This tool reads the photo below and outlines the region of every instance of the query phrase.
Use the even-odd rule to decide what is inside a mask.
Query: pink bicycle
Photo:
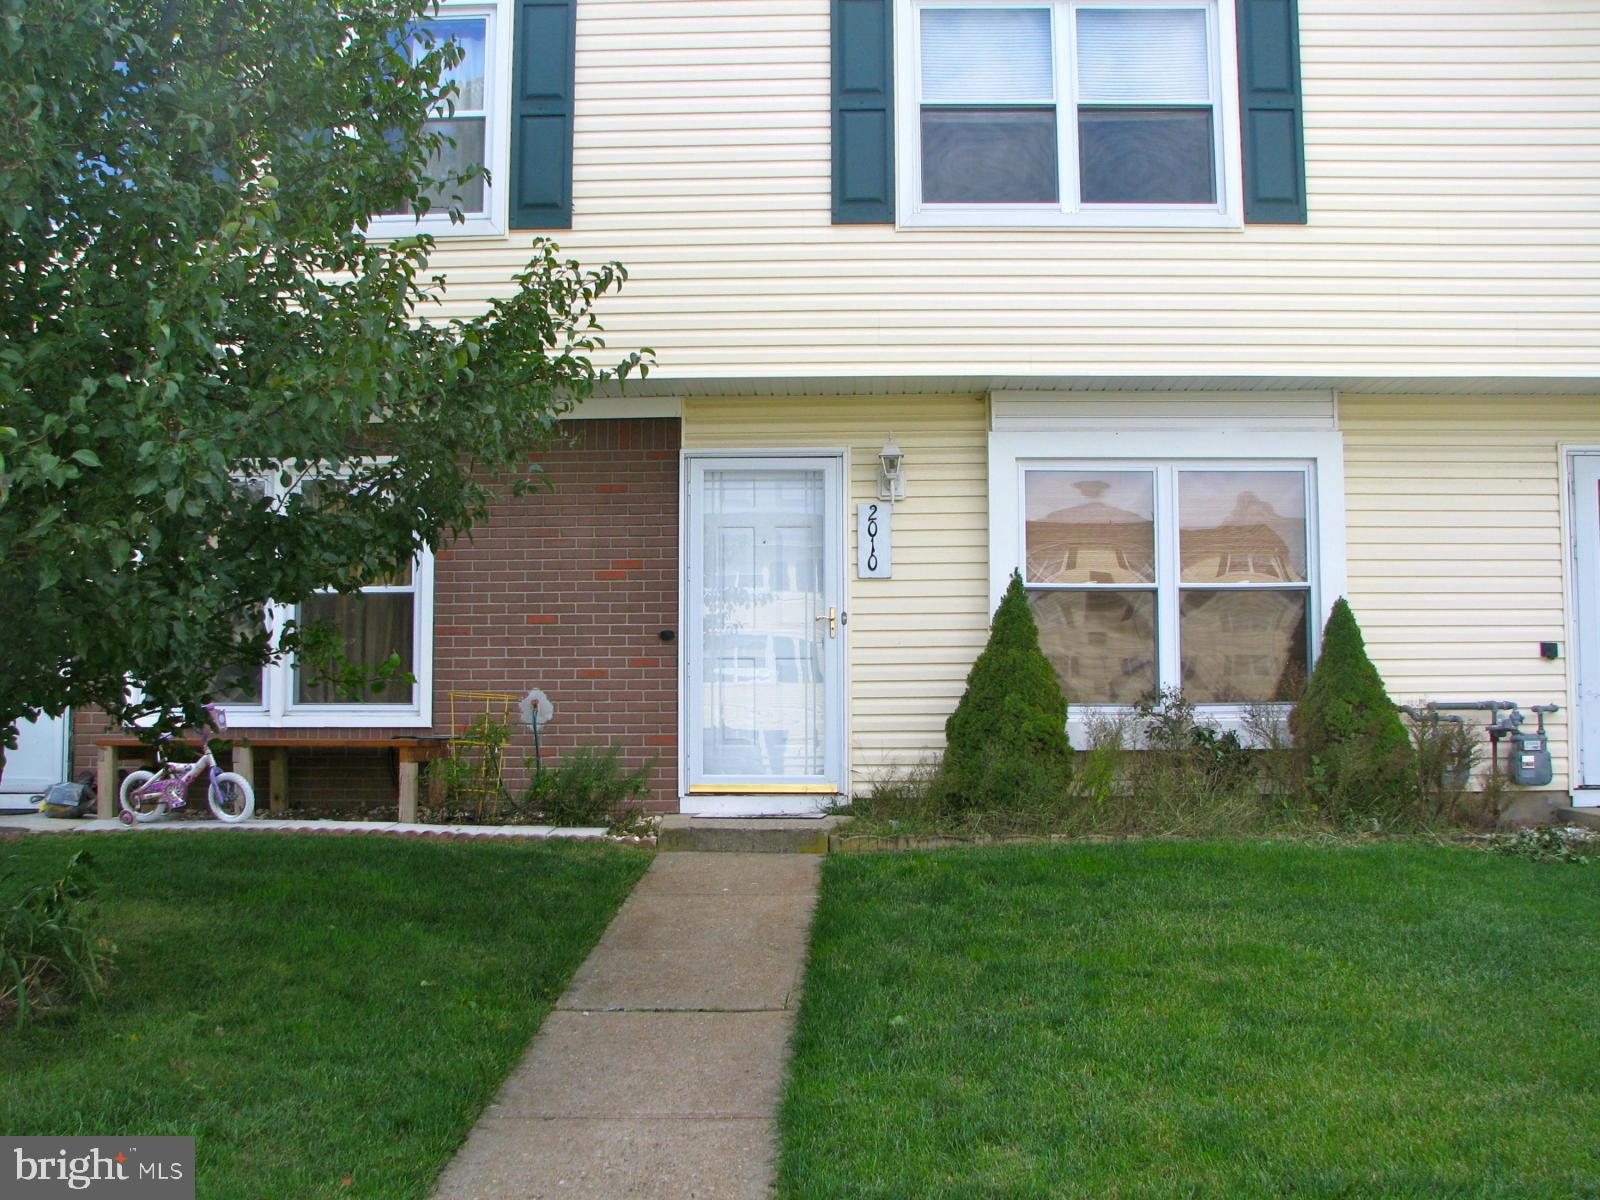
[[[132,772],[123,782],[119,790],[120,820],[127,825],[154,820],[166,812],[178,811],[185,807],[188,786],[206,774],[208,806],[217,820],[228,823],[242,822],[253,816],[255,801],[251,783],[238,773],[220,771],[208,739],[205,752],[199,760],[191,764],[166,762],[156,773],[146,770]],[[210,723],[219,735],[226,731],[225,715],[215,705],[206,704],[205,709]]]

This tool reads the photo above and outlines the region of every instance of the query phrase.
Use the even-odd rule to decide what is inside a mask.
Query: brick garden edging
[[[42,818],[37,823],[0,825],[0,839],[49,834],[155,832],[180,830],[203,831],[242,831],[257,834],[281,834],[297,836],[356,836],[458,841],[484,840],[593,841],[653,848],[657,842],[654,836],[615,836],[597,828],[534,826],[449,826],[434,828],[403,826],[388,822],[254,821],[234,825],[204,820],[165,821],[131,828],[118,821],[88,820],[53,820]]]

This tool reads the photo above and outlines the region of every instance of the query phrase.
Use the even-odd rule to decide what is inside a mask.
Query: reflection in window
[[[1183,471],[1179,472],[1180,566],[1183,583],[1307,582],[1307,558],[1305,474],[1299,471]]]
[[[1040,633],[1041,647],[1054,666],[1070,703],[1082,704],[1130,704],[1152,691],[1156,684],[1155,592],[1148,590],[1037,590],[1028,595]]]
[[[1194,703],[1238,703],[1292,701],[1298,697],[1306,679],[1308,655],[1308,592],[1304,590],[1251,589],[1210,590],[1185,588],[1181,593],[1179,635],[1182,658],[1182,691]]]
[[[1174,688],[1198,704],[1282,702],[1298,698],[1308,672],[1312,634],[1308,472],[1303,468],[1186,469],[1171,463],[1143,466],[1041,468],[1024,471],[1024,576],[1044,646],[1073,704],[1130,704],[1161,689]],[[1162,673],[1159,645],[1177,646]]]
[[[1154,475],[1147,471],[1031,471],[1026,477],[1026,582],[1053,584],[1147,584],[1155,581]]]

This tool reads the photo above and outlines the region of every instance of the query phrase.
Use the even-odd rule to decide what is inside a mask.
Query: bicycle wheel
[[[208,801],[210,809],[217,820],[229,823],[235,823],[247,820],[253,815],[255,802],[252,786],[244,777],[236,773],[228,772],[217,775],[208,791]]]
[[[154,820],[164,812],[164,805],[158,795],[136,796],[136,792],[155,777],[154,771],[141,770],[130,773],[124,780],[119,790],[119,802],[121,809],[136,821],[143,822]]]

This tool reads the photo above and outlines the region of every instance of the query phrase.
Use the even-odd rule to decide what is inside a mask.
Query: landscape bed
[[[1134,842],[833,857],[826,864],[780,1127],[779,1195],[789,1200],[835,1197],[1568,1197],[1600,1193],[1600,923],[1600,872],[1418,842],[1355,845],[1258,842]]]
[[[113,983],[104,1004],[47,1016],[19,1029],[0,1030],[0,1128],[11,1134],[176,1134],[197,1136],[197,1195],[243,1200],[289,1197],[423,1197],[650,859],[646,852],[605,844],[258,836],[183,837],[128,833],[21,839],[0,844],[10,884],[43,878],[78,850],[89,849],[100,881],[99,926],[116,947]]]

